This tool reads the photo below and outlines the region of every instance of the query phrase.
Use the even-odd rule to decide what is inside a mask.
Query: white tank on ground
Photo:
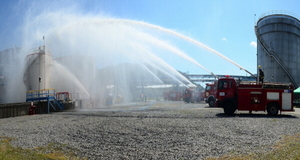
[[[29,55],[26,56],[26,60],[25,69],[24,73],[23,80],[27,88],[27,91],[34,90],[39,90],[51,88],[50,85],[51,78],[50,72],[49,70],[52,63],[52,59],[50,55],[45,52],[45,48],[43,47],[39,47],[39,48],[31,50]]]

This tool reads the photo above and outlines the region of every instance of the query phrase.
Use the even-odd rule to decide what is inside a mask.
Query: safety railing
[[[27,91],[26,94],[26,99],[27,103],[29,101],[41,101],[50,99],[54,99],[56,98],[56,94],[55,89],[44,89],[42,90],[37,90]]]
[[[62,101],[58,100],[57,99],[55,89],[44,89],[42,90],[37,90],[27,91],[26,94],[26,102],[41,101],[46,101],[47,103],[47,112],[50,113],[50,106],[54,111],[63,110],[64,110],[64,105]]]

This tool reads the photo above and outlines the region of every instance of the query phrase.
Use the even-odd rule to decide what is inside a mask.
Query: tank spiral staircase
[[[279,65],[283,70],[289,78],[291,81],[294,87],[294,88],[298,88],[298,85],[294,78],[291,74],[286,66],[283,62],[274,51],[271,51],[268,46],[265,42],[261,36],[258,32],[258,29],[256,25],[255,27],[255,33],[258,40],[261,45],[268,55],[274,59]]]

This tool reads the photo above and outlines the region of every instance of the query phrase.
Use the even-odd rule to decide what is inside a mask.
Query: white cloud
[[[227,41],[227,40],[224,36],[222,39],[223,41]]]
[[[252,41],[250,44],[250,46],[255,47],[253,48],[257,48],[257,42]]]

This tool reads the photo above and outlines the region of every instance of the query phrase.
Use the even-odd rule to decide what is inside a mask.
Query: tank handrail
[[[27,91],[26,94],[26,101],[31,100],[45,100],[45,98],[56,98],[56,93],[54,88],[49,88],[49,89],[33,90]]]
[[[282,61],[274,51],[271,51],[269,50],[267,45],[262,38],[258,32],[257,26],[255,26],[255,33],[258,39],[258,40],[262,46],[264,50],[268,53],[269,56],[274,58],[276,62],[277,62],[287,75],[290,79],[291,80],[293,85],[294,85],[294,88],[298,88],[298,84],[297,83],[293,77],[287,69],[287,68]]]
[[[291,17],[297,19],[299,21],[300,21],[300,17],[296,14],[292,12],[284,10],[272,10],[267,12],[266,12],[260,15],[257,22],[258,22],[262,19],[269,16],[276,15],[283,15]]]
[[[55,88],[49,88],[47,89],[34,90],[30,90],[26,92],[33,92],[46,91],[50,91],[50,90],[55,92]]]
[[[30,48],[27,52],[27,54],[36,53],[45,53],[45,46],[40,46],[38,47]]]

